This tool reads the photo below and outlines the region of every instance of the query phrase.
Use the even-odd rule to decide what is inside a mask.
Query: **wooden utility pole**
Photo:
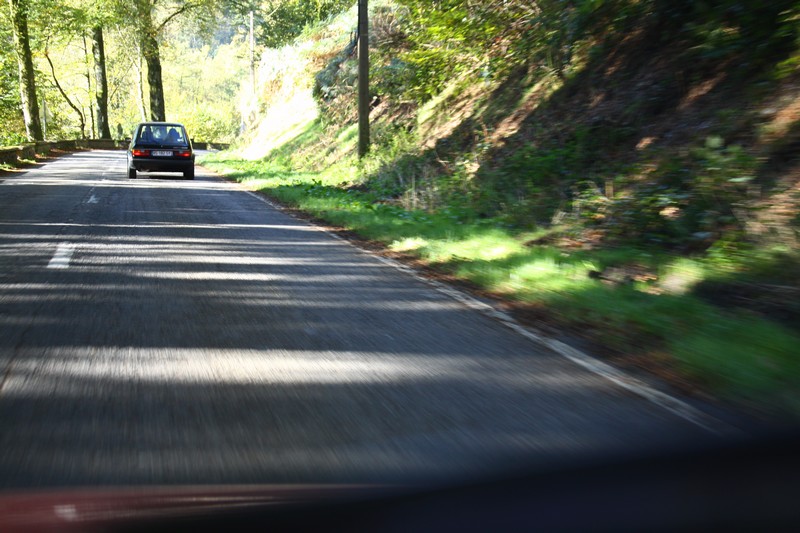
[[[359,157],[364,157],[369,150],[370,143],[369,120],[370,103],[369,94],[369,61],[368,0],[358,0],[358,7],[358,103],[359,125],[359,142],[358,151]]]

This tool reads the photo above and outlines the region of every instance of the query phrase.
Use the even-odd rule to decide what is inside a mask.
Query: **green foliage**
[[[769,2],[762,2],[758,0],[718,0],[711,2],[694,2],[687,0],[657,4],[661,16],[671,18],[676,21],[680,20],[686,34],[698,43],[696,51],[704,58],[717,59],[733,51],[746,51],[752,57],[763,57],[771,55],[795,44],[798,35],[797,17],[800,12],[800,4],[795,0],[780,0]]]
[[[353,0],[268,0],[263,2],[259,11],[259,43],[267,47],[275,48],[285,45],[298,36],[308,27],[343,11],[353,4]]]
[[[382,88],[404,87],[403,95],[421,102],[425,102],[441,91],[452,78],[462,75],[470,69],[470,65],[465,65],[462,52],[456,47],[441,47],[443,48],[427,49],[421,48],[410,51],[402,55],[400,60],[393,61],[389,66],[384,68],[383,73],[387,74],[377,81],[383,81]]]
[[[408,148],[388,156],[389,138],[415,126],[411,121],[401,123],[386,137],[375,136],[374,166],[366,166],[365,188],[402,205],[459,213],[460,219],[493,218],[521,230],[567,222],[578,232],[585,228],[602,230],[607,241],[666,246],[675,249],[704,250],[717,241],[709,253],[723,255],[742,245],[752,213],[750,201],[759,164],[749,150],[714,137],[681,155],[648,153],[641,161],[617,161],[619,151],[632,151],[643,114],[638,100],[616,121],[562,126],[556,134],[545,127],[497,154],[480,145],[480,134],[467,129],[481,127],[494,102],[467,118],[451,137],[430,150],[416,149],[412,140]],[[398,102],[435,100],[456,79],[474,87],[484,80],[500,82],[531,65],[565,76],[580,65],[579,56],[591,44],[598,60],[607,52],[604,41],[619,43],[629,32],[644,31],[683,43],[688,60],[716,61],[751,52],[752,44],[764,41],[771,54],[796,37],[797,2],[780,2],[766,7],[753,2],[718,1],[709,3],[613,0],[586,0],[568,3],[543,1],[476,2],[401,0],[375,10],[373,93],[380,105],[392,110]],[[336,60],[319,76],[325,81],[318,93],[325,129],[351,132],[335,139],[350,143],[354,118],[354,62]],[[732,111],[726,121],[715,130],[731,135],[741,124]],[[642,106],[658,105],[659,94],[643,96]],[[444,99],[432,108],[434,113],[448,113]]]
[[[399,66],[412,69],[410,73],[402,73],[411,82],[406,84],[409,95],[420,101],[425,101],[443,89],[446,82],[455,75],[466,72],[489,74],[494,59],[504,55],[501,65],[512,66],[516,58],[509,51],[509,44],[529,27],[533,10],[519,1],[499,5],[493,2],[483,1],[466,3],[454,0],[449,0],[433,3],[422,0],[401,0],[397,3],[406,8],[399,12],[403,33],[408,36],[409,48],[399,55]]]
[[[15,145],[25,140],[25,128],[22,118],[19,87],[17,61],[10,47],[3,47],[0,51],[0,122],[3,126],[0,130],[0,146]],[[10,41],[10,28],[3,15],[0,19],[3,23],[0,27],[0,37],[5,43]]]
[[[572,67],[575,54],[592,31],[606,31],[607,25],[601,24],[610,14],[629,19],[642,10],[638,2],[599,0],[584,0],[566,3],[555,0],[541,0],[534,2],[523,0],[462,2],[458,0],[431,2],[424,0],[396,0],[404,9],[399,12],[404,34],[408,36],[408,47],[399,54],[401,64],[414,70],[413,74],[407,76],[412,81],[407,86],[408,94],[423,102],[442,90],[447,81],[455,74],[470,73],[484,79],[501,79],[520,65],[536,65],[546,67],[561,76],[566,75]]]
[[[703,327],[693,327],[689,329],[691,333],[671,343],[673,352],[686,370],[709,386],[740,402],[772,407],[785,412],[800,413],[800,360],[797,356],[798,337],[788,334],[784,328],[755,317],[739,314],[711,322],[707,316],[701,316]]]
[[[617,237],[632,242],[648,242],[671,246],[690,244],[694,241],[719,240],[718,248],[725,243],[742,247],[745,228],[751,214],[746,201],[750,182],[754,179],[757,160],[738,145],[725,146],[720,137],[708,137],[703,145],[690,150],[686,157],[666,159],[653,174],[655,179],[634,188],[631,193],[614,199],[608,214],[610,228]]]
[[[611,171],[602,166],[608,149],[628,134],[627,130],[580,127],[569,138],[559,143],[551,142],[521,146],[509,155],[498,168],[478,175],[482,189],[478,207],[484,214],[501,214],[511,224],[523,227],[549,223],[558,213],[574,212],[576,216],[591,219],[595,218],[593,210],[606,202],[600,199],[602,192],[598,192]]]
[[[195,140],[202,141],[209,140],[213,142],[232,142],[235,138],[238,132],[239,122],[238,117],[234,114],[226,113],[217,109],[208,109],[201,107],[195,107],[193,108],[183,108],[180,113],[175,114],[179,121],[185,125],[192,136]]]
[[[692,162],[697,170],[692,181],[689,185],[693,198],[685,216],[689,218],[692,225],[707,231],[723,231],[727,227],[734,227],[740,231],[744,229],[746,210],[745,203],[748,183],[754,180],[756,160],[739,145],[724,146],[721,138],[709,137],[703,147],[691,151]]]
[[[561,76],[569,74],[586,42],[597,42],[650,25],[659,25],[663,39],[678,37],[688,40],[686,61],[700,60],[704,64],[744,52],[755,65],[758,59],[773,56],[797,44],[800,8],[796,0],[783,0],[765,3],[758,0],[718,0],[707,2],[652,0],[582,0],[566,3],[555,0],[509,0],[502,2],[483,0],[468,2],[449,0],[430,2],[426,0],[396,0],[404,8],[398,12],[408,44],[398,55],[401,64],[413,70],[412,74],[405,74],[407,94],[423,102],[443,89],[449,74],[469,72],[485,78],[499,79],[521,64],[544,66]]]
[[[653,179],[643,182],[632,181],[627,175],[636,174],[637,169],[599,165],[608,147],[615,145],[614,135],[580,130],[571,139],[560,146],[525,146],[512,153],[499,168],[480,175],[481,191],[475,198],[477,207],[481,212],[500,216],[514,226],[529,227],[548,223],[558,216],[587,225],[602,226],[610,240],[676,246],[699,239],[708,241],[724,237],[739,243],[751,214],[747,203],[748,191],[755,176],[757,160],[738,145],[725,146],[719,137],[709,137],[704,144],[692,150],[683,158],[667,158],[652,175]]]
[[[241,39],[236,39],[231,43],[213,48],[208,45],[193,49],[176,38],[175,45],[164,50],[164,60],[173,66],[164,76],[165,94],[169,119],[184,123],[193,138],[200,141],[233,142],[237,136],[241,121],[238,97],[241,80],[247,76],[247,66],[245,60],[246,43]]]

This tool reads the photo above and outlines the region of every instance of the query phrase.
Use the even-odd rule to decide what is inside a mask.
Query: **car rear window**
[[[182,127],[174,125],[145,125],[140,128],[137,138],[137,142],[147,144],[160,144],[183,145],[188,145],[184,129]]]

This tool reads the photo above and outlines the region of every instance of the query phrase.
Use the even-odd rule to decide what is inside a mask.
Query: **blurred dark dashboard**
[[[536,472],[499,476],[493,479],[430,487],[347,485],[288,485],[197,487],[80,488],[59,490],[6,492],[0,498],[0,531],[266,531],[285,530],[412,531],[631,531],[720,529],[731,530],[800,530],[800,435],[790,433],[650,456],[593,458]]]

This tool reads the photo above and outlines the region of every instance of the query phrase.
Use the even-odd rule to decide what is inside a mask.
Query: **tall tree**
[[[54,84],[68,105],[78,115],[82,140],[86,138],[85,127],[85,117],[79,106],[74,103],[62,86],[57,77],[54,64],[50,57],[48,50],[45,48],[44,56],[50,67],[51,72]]]
[[[158,40],[162,37],[164,30],[171,21],[194,12],[194,16],[211,20],[214,13],[225,4],[225,0],[174,0],[170,2],[159,2],[159,0],[133,0],[132,5],[122,9],[131,9],[139,42],[139,50],[147,66],[147,81],[150,91],[150,120],[166,120],[166,112],[164,102],[164,86],[161,79],[161,53]]]
[[[140,52],[147,66],[147,78],[149,89],[150,120],[161,121],[166,120],[165,104],[162,77],[161,57],[157,38],[158,30],[154,22],[153,15],[156,0],[137,0],[132,3],[136,23]]]
[[[117,2],[118,12],[122,20],[130,20],[137,37],[140,54],[147,66],[147,79],[149,90],[150,119],[155,120],[166,120],[165,100],[163,88],[161,55],[159,42],[163,37],[166,27],[176,20],[191,17],[200,28],[213,29],[218,18],[223,13],[233,13],[244,14],[255,8],[259,2],[252,0],[110,0]],[[277,4],[305,2],[307,0],[271,0]],[[319,2],[348,2],[352,0],[315,0]]]
[[[25,130],[20,101],[17,58],[11,47],[0,47],[0,122],[3,126],[0,130],[0,146],[16,144],[25,139]],[[0,42],[12,43],[12,33],[8,10],[4,6],[0,8]]]
[[[21,102],[27,137],[29,141],[43,140],[43,133],[40,119],[32,54],[28,29],[28,5],[27,0],[9,0],[10,15],[14,40],[14,46],[18,61],[20,93]]]
[[[83,0],[66,0],[85,12],[85,23],[82,31],[87,31],[90,36],[93,62],[94,94],[94,108],[93,116],[96,116],[97,134],[100,139],[111,139],[110,122],[108,108],[108,100],[109,96],[107,68],[105,49],[105,29],[120,26],[122,18],[120,15],[117,0],[94,0],[90,3]]]
[[[95,130],[99,138],[110,138],[107,98],[107,84],[103,35],[103,26],[116,23],[113,0],[96,0],[90,3],[83,0],[27,0],[35,3],[35,9],[31,7],[32,25],[38,23],[37,35],[46,43],[44,52],[45,58],[49,63],[54,83],[65,102],[79,117],[82,138],[87,138],[86,123],[90,119],[89,137],[95,138]],[[55,49],[64,50],[77,40],[83,44],[82,74],[86,81],[86,94],[88,102],[84,105],[76,92],[77,88],[69,83],[70,75],[66,76],[66,84],[60,83],[56,75],[56,69],[75,70],[69,65],[64,65],[64,57],[52,61],[48,49],[52,43]],[[91,44],[86,40],[90,37]]]
[[[159,41],[167,25],[174,20],[190,12],[207,17],[225,2],[218,0],[176,0],[172,2],[159,2],[159,0],[134,0],[131,4],[123,4],[123,11],[127,9],[132,16],[139,42],[140,52],[147,66],[147,74],[151,120],[166,120],[165,102],[163,89],[161,57]]]
[[[95,106],[98,136],[102,139],[111,139],[108,114],[108,89],[103,31],[103,26],[97,25],[92,28],[91,36],[92,40],[92,49],[94,61],[95,93]]]

